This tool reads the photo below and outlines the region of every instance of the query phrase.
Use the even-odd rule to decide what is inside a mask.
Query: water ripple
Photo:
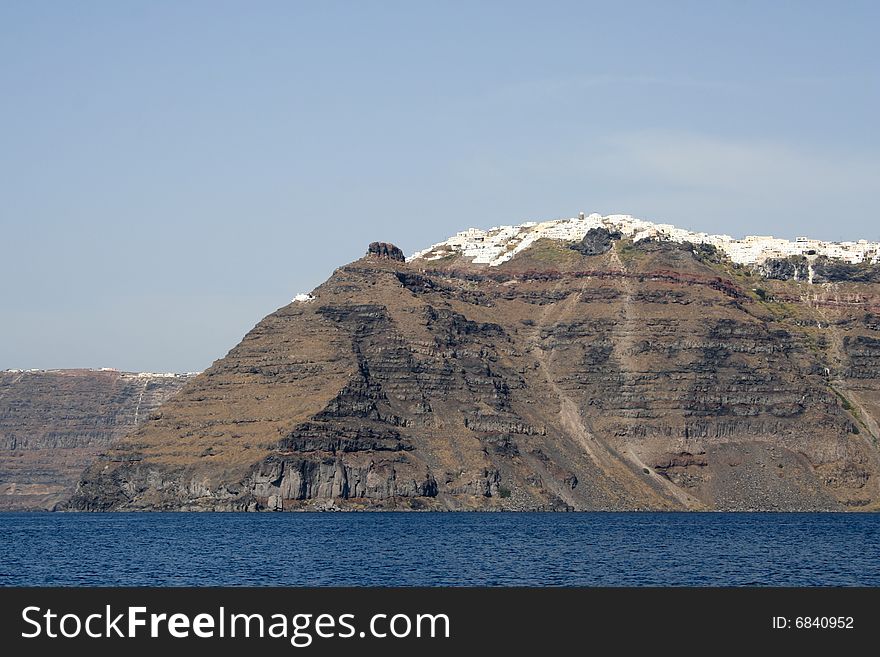
[[[153,513],[143,514],[5,514],[0,514],[0,585],[212,586],[442,586],[879,586],[880,578],[880,514],[631,513],[513,514],[488,513],[220,514]]]

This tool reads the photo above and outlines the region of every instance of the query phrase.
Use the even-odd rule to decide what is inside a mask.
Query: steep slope
[[[448,250],[405,262],[396,247],[372,244],[366,257],[339,269],[306,300],[290,304],[265,318],[231,351],[86,472],[69,506],[73,509],[299,509],[304,508],[567,509],[876,509],[880,495],[877,421],[880,417],[880,341],[877,336],[880,288],[872,283],[825,283],[761,279],[756,272],[723,259],[712,246],[593,235],[589,244],[539,238],[492,267]]]
[[[71,494],[83,470],[96,456],[147,418],[153,410],[183,387],[190,377],[87,370],[56,370],[52,371],[0,371],[0,510],[49,509]]]

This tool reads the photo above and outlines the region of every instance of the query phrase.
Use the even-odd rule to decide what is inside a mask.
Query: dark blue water
[[[180,513],[115,514],[6,514],[0,514],[0,585],[91,585],[120,586],[198,585],[373,586],[462,585],[487,586],[666,586],[693,585],[729,586],[752,585],[829,586],[880,585],[880,514],[744,514],[624,513],[521,514],[507,513],[214,514]]]

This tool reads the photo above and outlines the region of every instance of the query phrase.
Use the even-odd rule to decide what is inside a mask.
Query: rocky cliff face
[[[0,372],[0,510],[49,509],[72,493],[82,471],[99,454],[146,419],[154,409],[180,389],[188,378],[130,374],[111,371],[72,370]]]
[[[861,263],[857,264],[835,260],[824,257],[819,257],[812,259],[802,256],[769,259],[755,269],[767,278],[778,280],[797,280],[815,283],[880,283],[880,265],[867,263]]]
[[[880,412],[880,285],[849,280],[815,285],[778,273],[777,281],[724,261],[713,249],[596,234],[578,247],[542,238],[499,267],[478,266],[458,256],[403,262],[392,248],[371,245],[367,257],[339,269],[304,302],[293,303],[267,316],[231,351],[87,470],[68,506],[72,509],[507,509],[873,509],[880,500],[880,453],[877,446]]]

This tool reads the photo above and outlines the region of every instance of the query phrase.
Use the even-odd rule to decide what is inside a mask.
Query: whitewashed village
[[[458,252],[476,263],[491,266],[500,265],[542,238],[575,241],[583,239],[590,229],[604,228],[611,232],[618,232],[636,242],[645,239],[655,239],[713,245],[737,264],[760,265],[768,259],[802,256],[812,259],[822,256],[855,264],[880,262],[880,243],[864,240],[841,242],[828,242],[799,236],[794,241],[767,236],[747,236],[742,239],[735,239],[728,235],[715,235],[678,228],[670,224],[654,223],[623,214],[602,215],[581,213],[578,217],[538,222],[531,221],[515,226],[500,226],[484,230],[473,228],[462,231],[445,241],[413,254],[408,259],[438,260]]]

